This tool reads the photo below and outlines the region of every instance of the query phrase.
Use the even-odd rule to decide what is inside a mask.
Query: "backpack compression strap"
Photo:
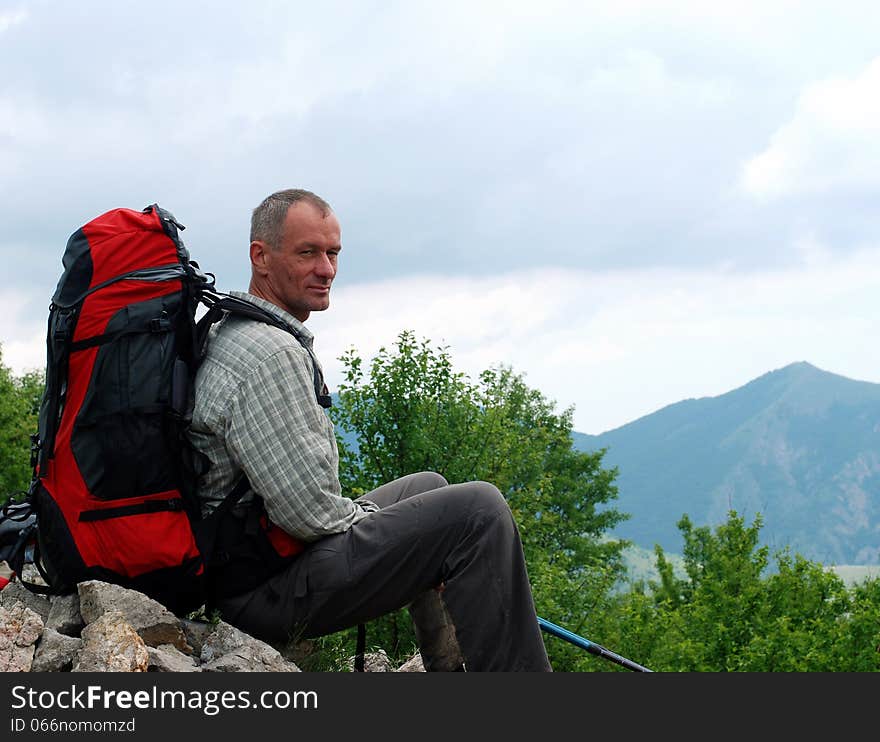
[[[0,560],[6,561],[12,571],[17,577],[20,583],[32,592],[45,595],[54,594],[58,591],[48,586],[49,580],[41,564],[36,536],[37,529],[36,516],[29,501],[19,502],[11,501],[5,505],[0,513]],[[43,585],[25,580],[23,576],[24,565],[28,562],[34,563],[47,585]],[[32,549],[31,555],[27,553]]]

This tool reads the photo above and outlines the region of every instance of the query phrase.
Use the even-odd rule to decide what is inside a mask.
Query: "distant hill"
[[[739,388],[717,397],[684,400],[598,436],[574,433],[575,449],[591,451],[606,447],[604,465],[618,467],[619,498],[613,506],[633,516],[614,531],[614,535],[632,540],[637,545],[651,550],[656,542],[670,553],[680,553],[683,545],[676,523],[686,512],[695,526],[720,524],[733,509],[751,523],[757,511],[763,514],[762,539],[773,549],[790,546],[793,552],[827,565],[880,565],[880,384],[852,380],[800,362],[769,372]]]
[[[626,590],[628,585],[639,581],[648,582],[659,582],[659,574],[656,567],[656,557],[653,551],[636,545],[631,545],[622,553],[627,570],[627,580],[619,586],[621,590]],[[880,565],[831,565],[826,570],[833,571],[849,588],[865,581],[880,578]],[[681,579],[687,579],[683,556],[674,552],[664,551],[665,556],[668,562],[672,565],[674,573]],[[772,560],[768,568],[773,568]]]

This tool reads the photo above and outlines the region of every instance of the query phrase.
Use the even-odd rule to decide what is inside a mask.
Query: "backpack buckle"
[[[39,435],[39,433],[35,433],[30,436],[31,443],[30,450],[30,467],[33,471],[38,463],[42,446]]]
[[[171,324],[167,316],[161,316],[150,320],[149,327],[151,333],[167,332],[170,328]]]

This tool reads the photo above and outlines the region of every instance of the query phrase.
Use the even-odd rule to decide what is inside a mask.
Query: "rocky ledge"
[[[185,619],[176,616],[159,603],[139,592],[99,581],[80,582],[77,592],[69,595],[45,597],[31,592],[15,579],[0,590],[0,672],[301,672],[297,665],[309,652],[309,642],[303,642],[279,649],[257,639],[222,621],[213,622]],[[419,652],[401,666],[395,669],[382,651],[365,655],[365,672],[425,672]]]

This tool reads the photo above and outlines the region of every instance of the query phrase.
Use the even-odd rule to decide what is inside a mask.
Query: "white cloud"
[[[27,10],[23,9],[4,11],[0,11],[0,33],[2,33],[14,26],[24,21],[28,15]]]
[[[777,130],[766,149],[747,162],[742,173],[742,184],[746,191],[759,198],[771,198],[803,193],[822,192],[841,187],[877,187],[880,182],[880,57],[873,60],[857,77],[828,79],[810,85],[801,94],[793,118]]]
[[[797,361],[807,361],[823,369],[857,379],[880,382],[880,346],[873,342],[880,289],[880,251],[872,247],[839,258],[808,236],[799,241],[803,264],[789,269],[744,275],[723,270],[648,269],[611,272],[533,270],[485,278],[449,278],[421,276],[347,286],[341,274],[329,312],[313,314],[309,321],[330,386],[335,389],[343,378],[339,357],[352,346],[367,360],[382,346],[392,348],[400,331],[409,330],[437,345],[447,345],[457,369],[475,378],[480,371],[500,363],[509,365],[561,409],[574,405],[574,426],[579,432],[596,433],[622,425],[683,398],[720,395],[766,372]],[[0,335],[3,363],[18,373],[45,365],[45,316],[35,316],[29,306],[46,304],[17,289],[0,289]]]
[[[803,265],[788,270],[747,275],[715,271],[659,270],[596,273],[539,271],[481,279],[421,278],[347,288],[338,285],[331,310],[309,319],[317,335],[316,344],[332,386],[342,380],[338,355],[353,346],[363,358],[370,358],[381,345],[392,346],[398,333],[407,328],[439,344],[447,344],[458,367],[473,377],[488,366],[504,362],[525,375],[527,382],[563,407],[575,406],[575,429],[592,434],[613,428],[685,398],[723,394],[768,371],[802,360],[834,373],[865,380],[880,381],[880,349],[865,339],[871,337],[880,285],[880,251],[866,250],[833,262],[827,253],[815,260],[816,248],[809,248]]]
[[[0,349],[3,365],[8,367],[18,374],[34,370],[41,370],[45,368],[46,358],[46,329],[47,315],[33,316],[32,309],[33,305],[47,307],[50,299],[46,296],[44,301],[34,302],[33,297],[18,289],[3,287],[0,291]]]

